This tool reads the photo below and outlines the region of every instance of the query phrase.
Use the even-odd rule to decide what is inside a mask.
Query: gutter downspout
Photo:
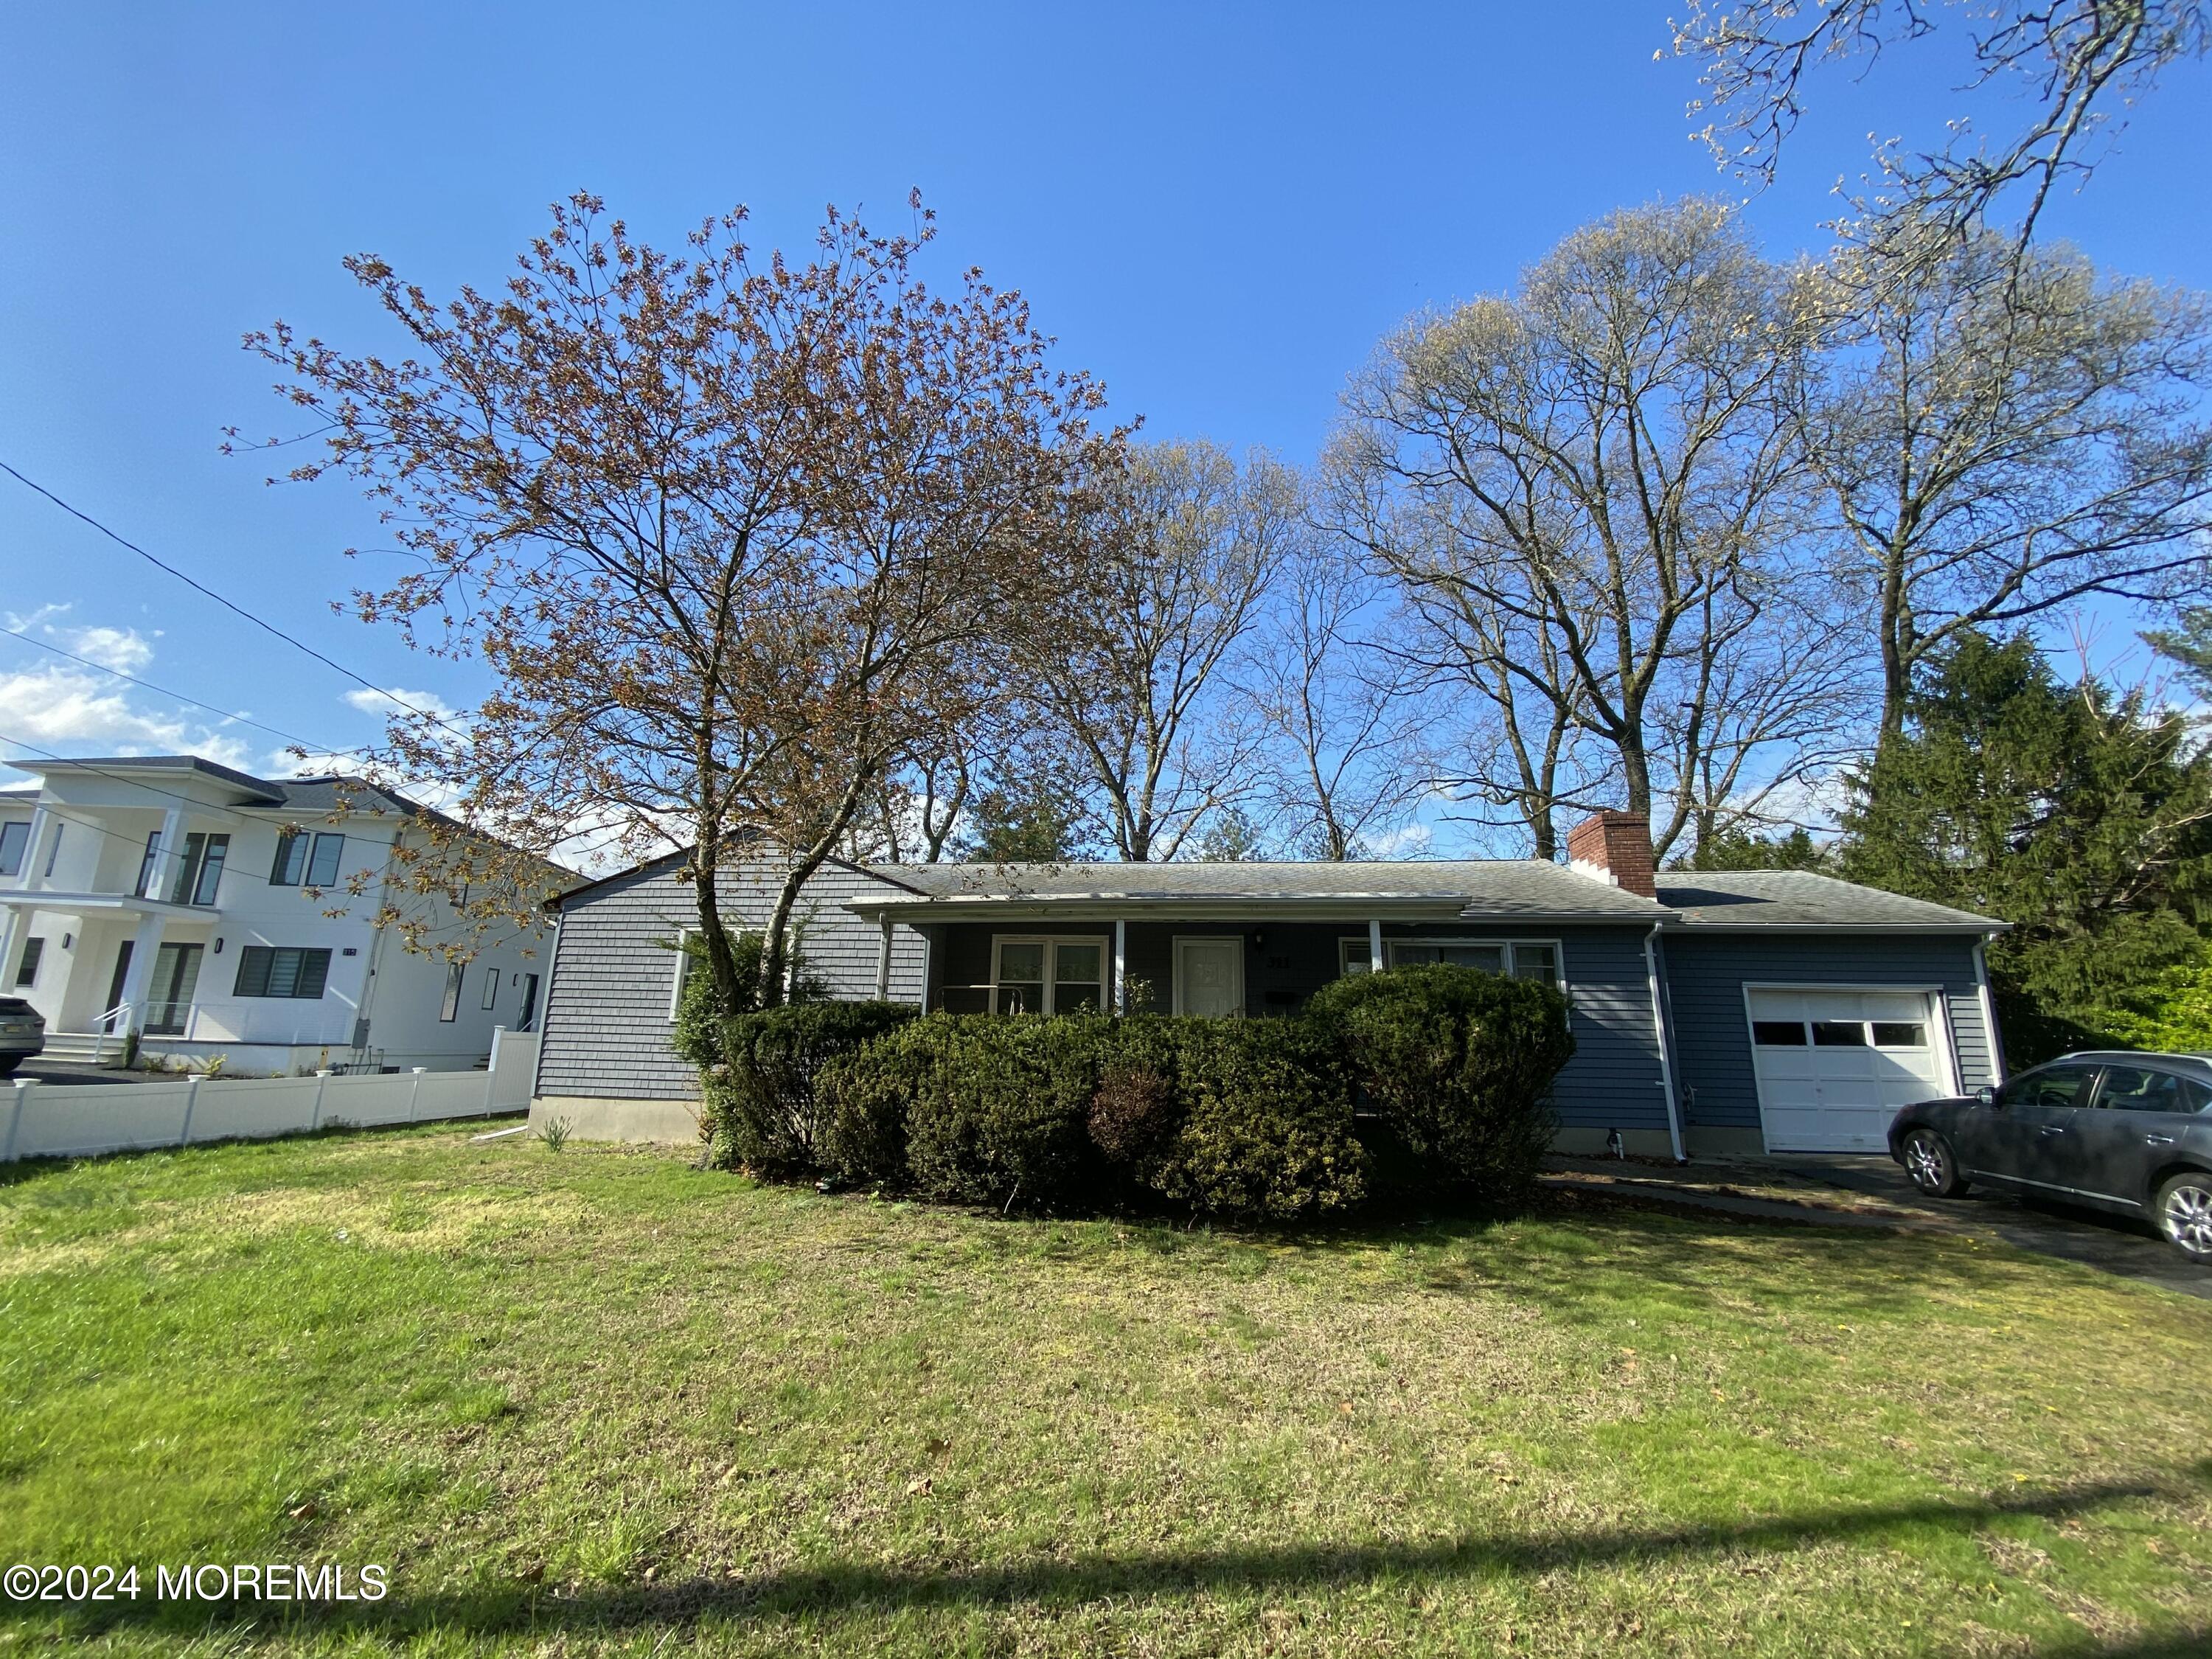
[[[1977,980],[1978,1002],[1984,1024],[1985,1039],[1990,1051],[1989,1058],[1995,1084],[2001,1085],[2007,1079],[2001,1033],[1996,1018],[1986,963],[1986,937],[1976,939],[1972,952]]]
[[[531,1089],[532,1103],[541,1092],[542,1075],[547,1052],[546,1035],[553,999],[562,934],[565,912],[556,908],[553,912],[553,936],[543,981],[539,1005],[534,1011],[534,1025],[538,1043],[534,1061]]]
[[[1687,1164],[1674,1079],[1670,1053],[1670,1035],[1663,1000],[1656,948],[1660,927],[1656,922],[1644,942],[1649,992],[1651,1000],[1669,1136],[1674,1157],[1677,1164]]]

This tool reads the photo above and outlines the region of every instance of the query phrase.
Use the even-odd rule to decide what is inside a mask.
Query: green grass
[[[134,1602],[87,1611],[0,1607],[0,1656],[54,1644],[81,1651],[955,1653],[2174,1654],[2203,1652],[2212,1619],[2212,1304],[1962,1239],[1765,1228],[1572,1205],[1500,1224],[1463,1218],[1285,1237],[1013,1219],[754,1186],[657,1152],[494,1141],[440,1129],[241,1146],[0,1172],[0,1562],[331,1561],[386,1565],[394,1589],[382,1604],[307,1612]]]

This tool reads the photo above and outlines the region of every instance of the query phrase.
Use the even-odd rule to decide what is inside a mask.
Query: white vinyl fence
[[[483,1116],[527,1109],[533,1086],[538,1035],[496,1029],[487,1071],[430,1072],[246,1079],[193,1078],[159,1082],[61,1085],[20,1079],[0,1105],[0,1162],[42,1156],[75,1156],[234,1139],[268,1138],[321,1127],[378,1125]]]

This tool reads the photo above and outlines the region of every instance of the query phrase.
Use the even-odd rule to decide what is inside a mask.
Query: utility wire
[[[248,726],[294,743],[306,750],[334,756],[360,757],[367,751],[362,748],[341,749],[320,744],[144,680],[125,672],[66,650],[24,632],[13,631],[8,636],[163,696],[216,714],[227,721]]]
[[[266,823],[267,819],[234,807],[211,803],[160,787],[137,775],[105,770],[88,763],[49,751],[26,741],[0,732],[0,741],[49,760],[182,803],[201,814],[218,813],[246,823]],[[346,780],[361,783],[366,788],[392,799],[403,799],[368,780]]]
[[[459,736],[468,735],[431,710],[418,708],[249,611],[162,560],[33,480],[5,461],[0,459],[0,471],[112,541],[268,633],[290,645],[356,684],[386,698],[408,711],[430,720]]]

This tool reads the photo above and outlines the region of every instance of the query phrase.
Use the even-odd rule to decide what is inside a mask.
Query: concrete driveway
[[[2148,1223],[2047,1200],[2024,1199],[1978,1186],[1959,1199],[1935,1200],[1920,1194],[1897,1164],[1885,1156],[1770,1154],[1765,1161],[1784,1173],[1842,1192],[1863,1194],[1950,1226],[1966,1228],[2025,1249],[2212,1299],[2212,1269],[2190,1262],[2153,1231]]]
[[[1881,1226],[1978,1236],[2205,1299],[2212,1299],[2212,1268],[2189,1262],[2142,1224],[2098,1212],[2015,1198],[1978,1187],[1958,1200],[1940,1200],[1924,1197],[1886,1155],[1776,1154],[1699,1158],[1685,1166],[1556,1157],[1547,1161],[1545,1183],[1564,1188],[1613,1188],[1622,1197],[1802,1224],[1851,1227]]]

